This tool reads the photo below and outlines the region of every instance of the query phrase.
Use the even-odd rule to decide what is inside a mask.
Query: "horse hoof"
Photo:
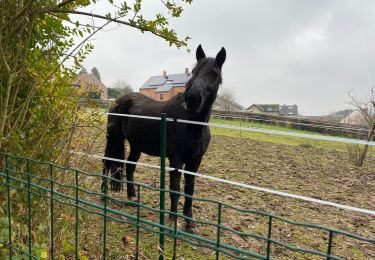
[[[196,227],[185,227],[185,231],[188,233],[192,234],[196,234],[197,232]]]
[[[116,192],[120,192],[121,190],[121,186],[113,186],[112,188],[111,186],[111,191]]]
[[[175,215],[171,214],[169,214],[169,219],[168,217],[169,221],[169,222],[174,223],[175,217]]]
[[[173,229],[176,224],[176,228],[178,228],[179,230],[180,226],[180,222],[177,218],[177,223],[176,221],[176,217],[173,215],[169,215],[169,220],[168,218],[169,226],[169,227],[173,227]]]
[[[130,196],[129,195],[128,200],[132,202],[137,202],[137,197],[135,196]]]
[[[185,231],[191,234],[195,234],[197,233],[196,224],[194,223],[186,223],[185,227]]]

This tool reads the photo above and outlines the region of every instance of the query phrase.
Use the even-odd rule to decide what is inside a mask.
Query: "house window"
[[[163,98],[163,94],[160,94],[160,100],[161,100],[165,99]]]

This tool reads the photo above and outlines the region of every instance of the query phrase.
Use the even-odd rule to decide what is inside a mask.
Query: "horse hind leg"
[[[107,132],[107,139],[105,151],[105,157],[109,159],[103,159],[103,174],[108,174],[110,171],[112,178],[110,182],[111,184],[110,186],[112,191],[120,191],[122,187],[121,181],[123,176],[124,163],[116,161],[111,160],[110,158],[116,159],[123,160],[125,155],[125,143],[124,145],[125,138],[121,132],[118,124],[109,121]],[[104,187],[104,183],[102,181],[102,192]]]
[[[134,172],[136,168],[136,164],[133,164],[127,163],[126,166],[127,190],[127,195],[129,200],[131,201],[135,201],[137,200],[137,196],[135,191],[134,178]],[[136,163],[139,159],[142,153],[134,149],[130,148],[130,150],[129,155],[127,160],[130,161],[134,162]]]

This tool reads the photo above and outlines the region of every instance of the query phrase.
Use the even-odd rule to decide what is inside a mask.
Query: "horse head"
[[[190,112],[197,113],[201,112],[204,107],[211,106],[214,102],[216,98],[219,86],[222,82],[222,67],[225,61],[226,57],[226,51],[224,47],[220,50],[215,58],[207,57],[206,56],[200,44],[196,51],[196,55],[197,63],[192,72],[192,76],[187,84],[186,89],[183,95],[184,105],[185,109]]]

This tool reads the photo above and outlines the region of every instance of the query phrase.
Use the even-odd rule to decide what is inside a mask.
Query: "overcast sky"
[[[165,41],[147,33],[143,34],[126,26],[111,26],[110,30],[97,34],[94,41],[95,48],[84,64],[88,71],[95,65],[99,70],[104,83],[109,87],[118,79],[127,80],[136,91],[151,75],[160,75],[164,69],[169,73],[183,73],[185,67],[192,68],[195,62],[195,49],[200,42],[208,56],[215,56],[223,45],[227,51],[227,60],[223,67],[223,87],[233,90],[239,103],[246,107],[255,103],[298,104],[300,113],[312,115],[325,114],[349,107],[348,102],[348,92],[353,91],[359,95],[363,94],[375,81],[375,1],[315,0],[243,0],[229,1],[207,0],[194,0],[192,5],[184,5],[184,11],[181,18],[170,21],[172,27],[183,37],[188,35],[193,39],[189,41],[190,54],[184,49],[171,48]],[[160,1],[152,0],[144,0],[144,7],[147,14],[155,13],[160,7]],[[88,9],[98,13],[105,13],[107,7],[101,4]]]

